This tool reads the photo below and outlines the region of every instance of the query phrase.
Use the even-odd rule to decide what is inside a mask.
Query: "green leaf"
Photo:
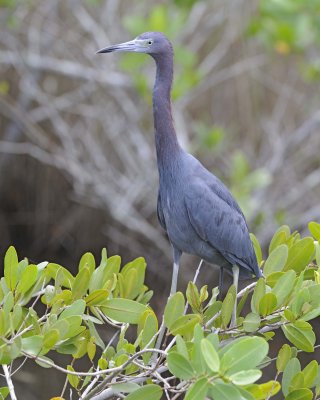
[[[318,364],[316,360],[312,360],[302,371],[302,372],[304,376],[304,383],[307,388],[309,388],[313,387],[314,383],[318,373]]]
[[[84,296],[87,292],[90,280],[91,272],[89,268],[85,266],[80,270],[76,276],[72,285],[72,291],[73,297],[74,299],[78,299]]]
[[[41,358],[37,358],[34,360],[37,364],[43,368],[49,369],[50,367],[51,369],[54,364],[54,362],[49,358],[45,356],[41,355]]]
[[[17,303],[14,307],[12,314],[12,329],[15,330],[19,327],[20,327],[24,317],[22,307],[18,304]]]
[[[110,280],[119,273],[120,269],[121,259],[119,256],[113,256],[107,259],[106,258],[106,253],[103,249],[102,253],[102,257],[100,265],[95,270],[91,276],[89,287],[89,291],[91,292],[95,290],[102,289],[107,289],[103,286]]]
[[[80,380],[78,376],[77,375],[69,374],[67,375],[70,385],[76,389],[78,386],[80,382]],[[67,368],[68,372],[69,371],[75,372],[74,368],[70,365],[68,365]]]
[[[51,329],[44,334],[43,342],[43,346],[49,349],[52,349],[55,344],[59,341],[60,335],[58,330],[56,329]]]
[[[242,399],[242,397],[240,393],[236,387],[230,384],[223,383],[218,382],[211,385],[210,384],[210,388],[209,392],[211,397],[215,400],[238,400]]]
[[[205,400],[205,398],[209,388],[209,384],[207,379],[208,378],[202,377],[189,387],[189,388],[184,398],[184,400]]]
[[[74,301],[71,305],[66,307],[64,311],[60,314],[59,318],[62,319],[72,316],[76,315],[81,316],[84,314],[86,303],[83,299],[79,299],[75,301]]]
[[[291,349],[289,345],[288,344],[284,344],[279,351],[278,356],[276,362],[276,366],[278,373],[283,372],[287,364],[291,358]]]
[[[74,283],[74,278],[72,274],[65,268],[57,264],[53,263],[49,263],[45,269],[45,273],[48,279],[53,279],[56,281],[56,285],[60,285],[69,288],[71,288],[73,281]]]
[[[285,398],[285,400],[312,400],[313,396],[313,394],[311,390],[306,388],[302,388],[294,390],[288,394]]]
[[[135,391],[139,389],[140,387],[138,384],[130,382],[125,382],[123,383],[113,384],[111,387],[113,391],[115,394],[124,393],[130,393]]]
[[[227,350],[223,355],[221,359],[221,371],[228,371],[229,374],[233,374],[239,371],[248,370],[254,368],[264,359],[268,352],[268,343],[263,339],[259,337],[245,337],[247,338],[242,338],[235,342],[230,345]]]
[[[200,292],[200,296],[199,294],[200,300],[201,304],[202,303],[208,299],[209,293],[208,295],[207,285],[203,285],[205,286],[201,287]]]
[[[89,320],[88,322],[87,320],[87,324],[89,328],[90,335],[95,338],[95,343],[103,350],[105,349],[105,345],[98,332],[93,322]]]
[[[124,266],[121,271],[121,275],[123,276],[124,280],[123,280],[125,292],[124,291],[123,297],[127,298],[134,299],[140,294],[143,289],[144,282],[145,276],[146,263],[144,258],[139,257]]]
[[[294,357],[288,362],[283,372],[282,383],[282,390],[284,395],[286,396],[289,392],[289,388],[292,380],[295,375],[301,371],[301,367],[300,363],[298,359]]]
[[[109,292],[106,290],[102,289],[98,289],[93,291],[88,295],[85,298],[85,300],[87,304],[89,307],[103,304],[104,300],[106,300],[109,296]]]
[[[291,271],[288,271],[279,278],[278,282],[277,282],[272,290],[272,292],[276,295],[278,306],[284,305],[287,298],[290,294],[291,293],[294,286],[296,275],[294,271],[290,270]]]
[[[309,230],[313,237],[318,241],[320,241],[320,224],[312,221],[308,225]]]
[[[114,320],[119,322],[137,324],[141,316],[148,308],[144,305],[135,301],[129,299],[115,298],[106,300],[103,306],[101,306],[101,310],[105,313],[106,316]]]
[[[156,339],[154,337],[158,330],[158,322],[156,317],[155,314],[150,312],[147,316],[145,320],[145,322],[142,333],[141,340],[140,348],[142,349],[148,347],[153,347]],[[151,357],[151,353],[147,353],[143,355],[143,359],[145,363],[147,363]],[[152,341],[150,339],[154,338]]]
[[[264,295],[266,293],[265,280],[262,278],[260,278],[257,282],[257,283],[254,290],[251,301],[251,306],[252,312],[259,314],[259,304],[261,299]]]
[[[172,351],[168,354],[167,359],[168,367],[170,372],[175,376],[180,379],[184,380],[188,380],[192,378],[195,374],[195,372],[189,360],[184,357],[184,356],[177,352]]]
[[[18,257],[15,248],[12,246],[10,246],[7,251],[5,255],[4,262],[4,277],[7,285],[9,289],[13,291],[15,288],[17,283],[18,275]]]
[[[265,276],[269,275],[274,272],[277,272],[282,271],[287,261],[288,255],[288,246],[285,244],[281,244],[273,250],[266,261],[264,265],[263,270]]]
[[[182,335],[189,334],[193,329],[196,324],[201,321],[201,317],[199,315],[195,314],[187,314],[189,315],[184,315],[177,319],[171,326],[170,331],[174,336],[178,334]]]
[[[3,300],[3,304],[2,306],[5,316],[8,317],[9,312],[13,309],[14,303],[14,296],[12,290],[5,295],[5,296]]]
[[[262,260],[262,251],[258,240],[254,234],[252,233],[250,233],[250,238],[252,242],[255,252],[258,264],[259,265],[261,264]]]
[[[227,377],[232,381],[230,382],[234,383],[236,385],[246,385],[251,384],[257,381],[262,376],[262,372],[260,370],[256,369],[250,369],[252,370],[240,371]]]
[[[90,360],[92,361],[96,353],[96,345],[94,341],[94,338],[90,338],[90,339],[87,344],[87,353]]]
[[[183,316],[185,304],[184,295],[180,292],[176,293],[170,297],[166,305],[164,313],[164,321],[167,328],[171,329],[172,326],[179,317]]]
[[[221,313],[221,315],[222,327],[226,328],[228,325],[231,319],[236,297],[235,291],[235,287],[232,285],[229,289],[227,294],[222,304]]]
[[[314,241],[311,237],[306,237],[302,239],[295,242],[289,249],[288,259],[286,264],[284,268],[284,272],[291,269],[299,273],[306,268],[306,267],[312,259],[315,250]]]
[[[202,339],[204,339],[204,333],[202,328],[200,324],[198,323],[194,326],[193,333],[193,345],[190,350],[190,356],[192,365],[198,374],[202,374],[208,372],[207,366],[205,361],[202,355],[201,344]]]
[[[8,396],[10,392],[8,387],[0,387],[0,396],[1,400],[3,400]]]
[[[212,372],[218,372],[220,367],[220,361],[219,356],[216,350],[209,340],[207,339],[202,339],[201,342],[201,347],[202,355],[207,365]]]
[[[36,265],[30,264],[24,270],[22,274],[18,284],[16,290],[17,293],[24,294],[36,283],[38,274],[38,269]]]
[[[199,312],[201,303],[200,301],[200,297],[199,292],[196,285],[192,282],[189,282],[187,287],[186,294],[187,300],[191,307],[194,313],[195,312]]]
[[[248,314],[247,314],[243,322],[243,327],[246,332],[250,333],[254,332],[259,328],[261,320],[259,315],[255,313],[250,313]]]
[[[271,292],[267,293],[261,298],[259,305],[259,313],[264,317],[265,317],[275,311],[277,307],[277,298],[275,294]]]
[[[186,343],[180,335],[177,335],[176,338],[176,348],[179,354],[180,354],[186,358],[187,359],[189,359],[189,355]]]
[[[220,301],[214,301],[206,310],[204,313],[204,322],[206,323],[221,310],[222,304],[222,302]],[[212,324],[207,327],[211,327],[213,325]]]
[[[29,354],[34,356],[38,356],[42,348],[43,344],[43,337],[38,335],[34,335],[36,336],[25,337],[21,339],[22,350]]]
[[[286,243],[290,235],[290,228],[287,226],[281,226],[276,232],[273,237],[270,243],[269,248],[269,254],[271,254],[274,249],[280,245]]]
[[[86,267],[89,269],[90,273],[91,276],[96,267],[95,259],[92,253],[88,252],[81,257],[79,264],[79,271]]]
[[[290,324],[284,325],[281,327],[287,339],[297,347],[297,348],[307,352],[314,352],[314,346],[316,338],[311,326],[309,323],[301,320],[299,320]]]
[[[246,390],[253,395],[254,399],[255,400],[264,400],[271,397],[277,393],[278,393],[281,388],[281,385],[276,381],[269,381],[260,385],[254,384],[246,386]]]
[[[148,384],[131,393],[127,396],[124,398],[127,400],[142,400],[140,399],[147,400],[160,400],[162,396],[162,390],[160,386],[155,384]]]
[[[320,264],[320,243],[318,242],[313,243],[315,244],[315,257],[316,263],[319,268]],[[319,274],[319,270],[317,273]],[[317,283],[319,283],[318,281]]]
[[[302,372],[299,372],[292,378],[291,383],[289,387],[289,392],[293,391],[294,390],[299,389],[304,387],[304,376]]]

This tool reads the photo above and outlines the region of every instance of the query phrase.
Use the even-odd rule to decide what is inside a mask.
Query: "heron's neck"
[[[164,167],[172,163],[175,159],[180,150],[173,122],[171,107],[171,99],[170,95],[173,78],[173,55],[169,53],[166,55],[161,57],[161,59],[155,59],[157,68],[156,77],[153,93],[153,109],[155,133],[155,140],[159,172],[161,172],[161,166]]]

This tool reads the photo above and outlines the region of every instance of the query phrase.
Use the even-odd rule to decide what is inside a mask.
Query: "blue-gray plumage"
[[[173,51],[172,46],[168,39],[160,32],[148,32],[142,34],[132,41],[104,48],[97,53],[105,53],[117,51],[128,51],[146,53],[153,57],[156,63],[156,78],[153,93],[153,109],[157,160],[159,175],[159,189],[157,210],[160,223],[167,233],[174,252],[174,270],[171,291],[175,293],[180,256],[183,252],[196,255],[209,262],[233,272],[236,287],[238,275],[242,278],[262,276],[255,255],[244,216],[236,201],[223,183],[211,173],[195,158],[183,150],[178,143],[172,118],[170,94],[173,77]]]

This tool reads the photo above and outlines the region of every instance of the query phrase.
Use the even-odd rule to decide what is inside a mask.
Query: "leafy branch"
[[[320,225],[312,221],[308,226],[313,237],[302,238],[286,226],[280,227],[271,240],[268,257],[263,261],[261,248],[256,238],[252,236],[259,264],[263,269],[264,277],[248,285],[237,294],[232,284],[223,300],[218,299],[218,290],[214,287],[209,295],[207,284],[200,288],[195,284],[202,267],[200,262],[193,281],[189,283],[185,294],[178,292],[169,298],[165,307],[160,326],[156,315],[149,303],[153,293],[144,283],[146,268],[145,260],[140,257],[121,267],[120,256],[108,256],[104,248],[99,266],[91,253],[84,254],[79,263],[78,271],[74,276],[63,266],[53,263],[29,264],[27,259],[19,260],[15,248],[9,247],[4,260],[4,275],[0,281],[0,359],[7,383],[0,391],[1,396],[15,398],[13,361],[21,359],[20,369],[28,358],[44,368],[54,368],[66,376],[60,400],[69,386],[73,397],[98,400],[126,396],[127,400],[141,399],[160,399],[163,393],[169,400],[183,397],[187,400],[200,399],[268,399],[281,390],[286,399],[316,398],[320,393],[319,366],[314,359],[303,369],[297,356],[303,352],[314,353],[316,338],[310,321],[320,316]],[[269,347],[280,331],[286,340],[276,359],[268,357]],[[276,360],[276,374],[272,381],[264,381],[264,369]],[[70,361],[65,365],[59,365],[49,357],[55,353],[70,355]],[[238,302],[236,326],[230,326],[235,297]],[[77,360],[83,358],[89,361],[87,370],[77,370]],[[40,302],[45,308],[40,315],[35,308]]]

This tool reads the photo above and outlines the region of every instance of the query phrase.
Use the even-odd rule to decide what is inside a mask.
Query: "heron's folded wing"
[[[159,192],[158,194],[157,207],[157,213],[158,219],[160,223],[160,224],[165,231],[166,229],[165,219],[164,216],[161,201],[161,197]]]
[[[226,193],[221,193],[213,187],[209,186],[207,182],[200,179],[193,179],[189,185],[185,197],[185,204],[190,221],[193,227],[201,239],[207,242],[216,249],[232,264],[236,264],[250,271],[260,277],[259,270],[251,241],[245,219],[238,206],[234,207],[232,203],[236,204],[229,191]],[[230,196],[232,201],[227,202],[223,197]],[[219,186],[219,190],[228,190]]]

